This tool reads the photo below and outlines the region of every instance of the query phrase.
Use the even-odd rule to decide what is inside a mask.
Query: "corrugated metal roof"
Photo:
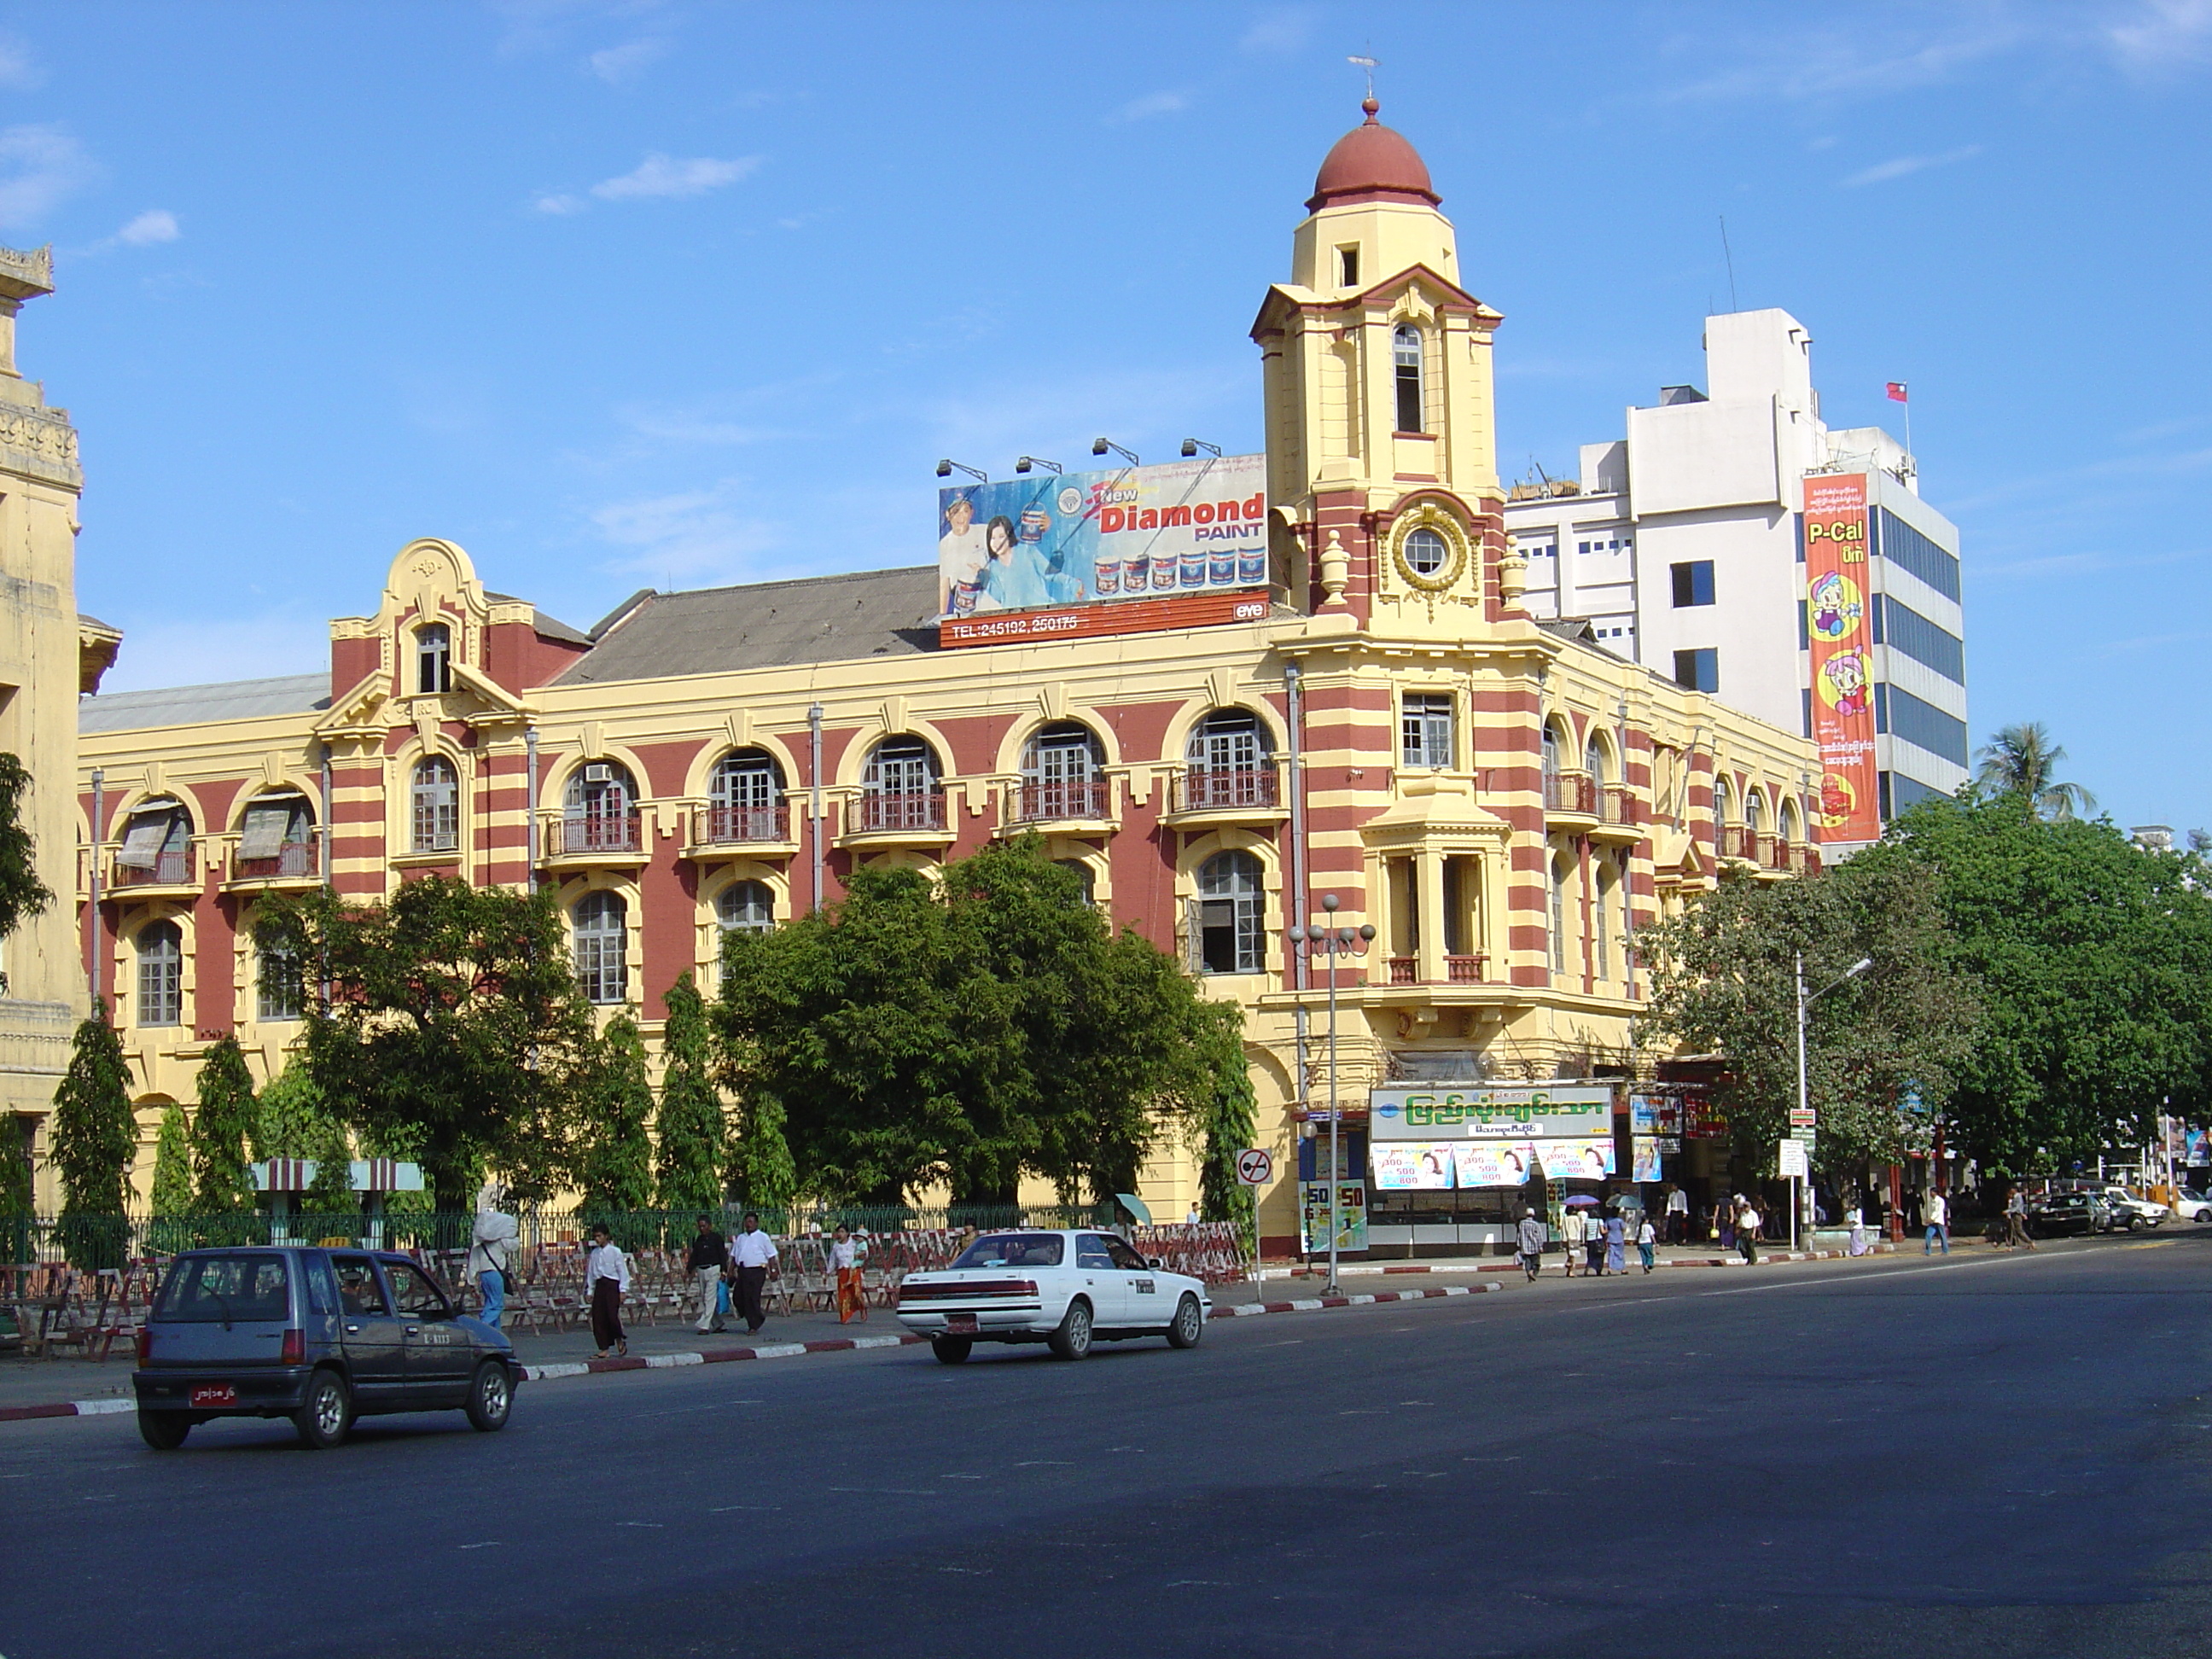
[[[574,643],[588,643],[591,636],[538,609],[532,605],[533,630],[542,636]],[[490,601],[519,604],[530,603],[516,596],[487,591],[484,597]]]
[[[327,672],[108,694],[80,698],[78,723],[81,733],[191,725],[324,709],[330,703],[330,677]]]
[[[921,653],[936,649],[937,568],[920,567],[653,595],[609,630],[594,648],[552,683],[573,685]]]

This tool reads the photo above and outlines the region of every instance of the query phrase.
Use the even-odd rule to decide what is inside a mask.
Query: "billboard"
[[[1212,457],[1104,471],[1036,475],[941,489],[939,502],[939,599],[949,642],[954,623],[980,623],[1001,614],[1115,606],[1140,607],[1098,626],[1069,626],[1049,632],[1079,633],[1164,626],[1198,599],[1211,618],[1227,595],[1265,589],[1268,583],[1265,456]],[[963,628],[959,643],[1030,636],[1030,629]]]
[[[1435,1142],[1465,1139],[1500,1139],[1518,1142],[1608,1138],[1612,1135],[1613,1090],[1605,1085],[1548,1084],[1438,1085],[1383,1085],[1370,1090],[1370,1133],[1376,1139]]]
[[[1826,841],[1869,842],[1881,835],[1872,697],[1872,646],[1869,629],[1869,511],[1865,475],[1807,476],[1803,515],[1806,634],[1809,647],[1813,732],[1822,769],[1813,813]]]

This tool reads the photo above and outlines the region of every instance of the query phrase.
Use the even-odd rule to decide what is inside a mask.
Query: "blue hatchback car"
[[[358,1249],[270,1246],[201,1249],[179,1255],[171,1265],[140,1340],[134,1380],[141,1436],[155,1449],[175,1449],[197,1424],[222,1417],[289,1418],[307,1445],[321,1449],[339,1444],[358,1416],[459,1408],[479,1431],[503,1427],[524,1372],[505,1334],[458,1309],[423,1265],[404,1255]]]

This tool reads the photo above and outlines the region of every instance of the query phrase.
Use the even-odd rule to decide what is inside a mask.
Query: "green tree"
[[[1981,1013],[1975,980],[1955,962],[1933,872],[1900,861],[1862,855],[1818,875],[1773,884],[1730,877],[1680,915],[1638,933],[1637,951],[1653,976],[1645,1037],[1726,1057],[1726,1078],[1717,1092],[1740,1152],[1770,1164],[1796,1103],[1796,962],[1802,956],[1808,995],[1808,1098],[1819,1115],[1816,1164],[1850,1187],[1864,1164],[1893,1161],[1926,1124],[1912,1121],[1942,1109],[1970,1051]],[[1855,977],[1847,971],[1862,958],[1872,966]]]
[[[51,1126],[52,1161],[58,1173],[63,1196],[62,1235],[70,1260],[78,1267],[119,1266],[126,1242],[118,1219],[126,1214],[129,1173],[137,1146],[137,1127],[130,1097],[128,1066],[103,1000],[95,997],[91,1014],[76,1027],[70,1064],[56,1091]]]
[[[2194,854],[2145,851],[2108,823],[2039,817],[2016,791],[1991,796],[1969,790],[1962,799],[1923,801],[1894,820],[1884,841],[1846,866],[1908,863],[1933,874],[1948,921],[1952,961],[1981,981],[1988,1013],[1951,1099],[1952,1139],[1998,1175],[2030,1174],[2152,1138],[2161,1107],[2199,1121],[2212,1112],[2212,898],[2205,891],[2203,862]]]
[[[664,1041],[664,1079],[655,1127],[656,1176],[659,1206],[666,1211],[718,1208],[722,1200],[721,1170],[725,1133],[722,1103],[714,1081],[713,1036],[703,1002],[689,972],[680,975],[667,994]]]
[[[176,1218],[191,1214],[193,1200],[192,1166],[190,1129],[184,1107],[173,1103],[164,1109],[159,1123],[149,1212],[156,1218]]]
[[[2057,767],[2067,757],[2064,748],[2051,742],[2048,728],[2041,722],[2028,722],[2002,727],[1990,742],[1976,752],[1981,763],[1975,781],[1981,790],[1992,794],[2014,796],[2027,803],[2034,813],[2051,821],[2068,819],[2096,810],[2096,799],[2081,784],[2057,780]]]
[[[488,1164],[497,1163],[515,1197],[543,1199],[558,1187],[568,1158],[563,1138],[576,1069],[592,1048],[590,1011],[575,988],[562,918],[551,898],[433,877],[405,883],[383,904],[352,905],[324,891],[275,906],[265,926],[275,945],[318,966],[307,1009],[305,1058],[315,1085],[380,1156],[411,1156],[424,1163],[437,1209],[469,1210]]]
[[[580,1079],[578,1091],[574,1176],[587,1211],[629,1212],[647,1209],[653,1205],[653,1151],[647,1130],[654,1108],[644,1046],[635,1021],[626,1010],[611,1019]]]
[[[29,1144],[16,1125],[0,1124],[0,1218],[27,1218],[32,1213],[34,1201],[33,1168]],[[27,1260],[19,1245],[15,1261]]]
[[[31,778],[15,755],[0,751],[0,939],[12,934],[22,922],[46,909],[53,896],[40,879],[35,866],[35,840],[20,822],[21,807]],[[6,994],[6,975],[0,972],[0,994]]]
[[[1034,836],[947,865],[936,883],[914,870],[858,870],[842,904],[766,934],[730,936],[717,1020],[741,1109],[741,1139],[778,1102],[800,1188],[836,1200],[894,1203],[916,1186],[946,1182],[957,1203],[1010,1203],[1024,1172],[1048,1178],[1067,1197],[1127,1191],[1161,1132],[1200,1110],[1207,1086],[1200,1001],[1181,967],[1136,933],[1113,933],[1070,872],[1054,866]]]
[[[190,1127],[194,1183],[193,1214],[204,1216],[222,1215],[254,1208],[255,1191],[248,1167],[248,1143],[255,1133],[258,1117],[252,1076],[235,1036],[226,1036],[208,1047],[202,1059],[197,1079],[198,1104]]]
[[[1202,1133],[1200,1170],[1201,1214],[1206,1221],[1232,1223],[1243,1231],[1255,1227],[1255,1192],[1238,1180],[1237,1161],[1239,1152],[1255,1144],[1255,1101],[1242,1036],[1242,1008],[1234,1002],[1205,1004],[1212,1018],[1205,1045],[1204,1061],[1211,1084],[1199,1126]]]
[[[303,1213],[337,1217],[358,1208],[351,1185],[351,1147],[345,1127],[330,1110],[303,1060],[295,1058],[260,1092],[253,1144],[256,1160],[281,1158],[313,1161],[317,1171],[299,1204]]]
[[[786,1135],[786,1114],[774,1095],[757,1088],[741,1105],[730,1144],[727,1176],[728,1188],[750,1207],[769,1214],[788,1209],[800,1195],[796,1166]]]

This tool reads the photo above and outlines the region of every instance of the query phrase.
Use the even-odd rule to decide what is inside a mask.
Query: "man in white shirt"
[[[1679,1185],[1670,1184],[1667,1195],[1666,1208],[1668,1242],[1678,1244],[1687,1242],[1689,1209],[1686,1194]]]
[[[1562,1218],[1561,1230],[1565,1249],[1565,1277],[1572,1277],[1577,1258],[1583,1253],[1587,1234],[1587,1223],[1580,1206],[1569,1206]]]
[[[1940,1247],[1941,1252],[1948,1255],[1948,1206],[1945,1196],[1941,1191],[1932,1191],[1928,1194],[1923,1208],[1925,1228],[1923,1255],[1932,1254]]]
[[[956,492],[943,509],[946,532],[940,538],[939,568],[940,571],[941,614],[951,615],[955,608],[955,595],[963,586],[971,586],[978,580],[987,559],[983,535],[975,524],[975,504],[967,491]]]
[[[778,1253],[772,1238],[759,1229],[757,1213],[748,1212],[743,1217],[743,1231],[729,1243],[730,1254],[736,1268],[738,1312],[745,1320],[749,1334],[757,1334],[766,1321],[763,1296],[769,1265],[776,1260]]]
[[[621,1321],[622,1301],[630,1285],[629,1267],[625,1254],[611,1240],[610,1230],[605,1224],[597,1224],[592,1230],[592,1244],[587,1257],[586,1279],[593,1335],[599,1349],[592,1357],[599,1359],[627,1354],[626,1334]]]

